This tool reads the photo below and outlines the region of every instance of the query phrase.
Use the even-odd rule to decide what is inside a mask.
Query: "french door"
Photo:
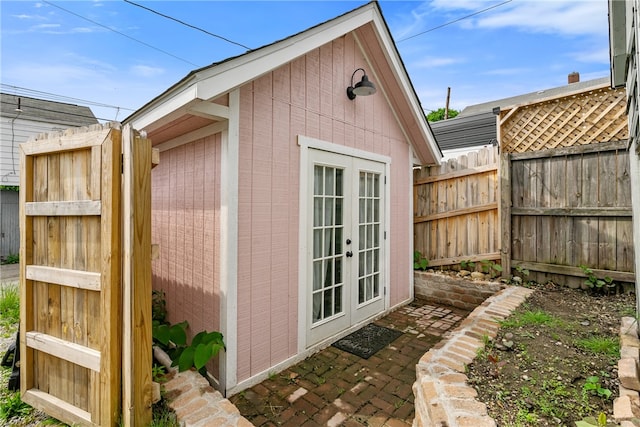
[[[317,150],[309,149],[307,201],[309,214],[307,240],[309,249],[307,253],[307,345],[317,343],[383,311],[385,302],[384,255],[383,231],[385,206],[384,199],[384,163]]]

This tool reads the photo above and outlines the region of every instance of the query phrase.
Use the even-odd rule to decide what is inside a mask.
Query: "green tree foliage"
[[[427,120],[430,122],[441,121],[439,120],[444,120],[445,116],[445,108],[439,108],[439,109],[429,112],[427,116]],[[454,109],[449,109],[449,114],[448,118],[452,118],[457,116],[460,112]]]

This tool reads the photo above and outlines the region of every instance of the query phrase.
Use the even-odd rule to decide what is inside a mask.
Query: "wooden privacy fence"
[[[497,177],[498,165],[497,149],[492,147],[450,160],[439,167],[423,168],[414,172],[414,245],[429,261],[429,266],[444,266],[458,264],[462,261],[499,260],[498,181]]]
[[[533,272],[533,279],[543,282],[547,280],[563,281],[578,287],[584,279],[563,276],[585,277],[580,265],[589,266],[600,276],[610,276],[613,280],[635,282],[631,199],[629,163],[626,141],[621,141],[523,153],[505,154],[501,157],[501,179],[504,184],[501,193],[502,248],[502,264],[508,272],[512,266],[520,266]]]
[[[50,134],[21,145],[20,226],[21,233],[20,322],[21,392],[24,401],[69,424],[113,426],[122,419],[124,425],[146,425],[150,420],[151,394],[151,332],[150,215],[150,142],[135,136],[132,130],[125,126],[124,139],[119,124],[71,130],[58,134]],[[125,386],[133,382],[137,389]]]
[[[605,84],[499,111],[497,128],[501,149],[498,161],[497,148],[487,149],[451,160],[440,167],[428,167],[414,172],[414,246],[428,259],[431,266],[454,265],[466,260],[482,260],[501,261],[504,276],[510,275],[512,267],[520,266],[532,272],[531,279],[541,282],[552,280],[578,287],[586,276],[580,266],[590,267],[598,277],[608,276],[618,281],[634,282],[634,253],[632,235],[631,181],[626,143],[628,136],[624,90],[612,90]]]

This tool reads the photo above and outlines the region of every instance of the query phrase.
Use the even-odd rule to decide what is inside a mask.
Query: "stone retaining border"
[[[613,416],[616,421],[620,423],[621,427],[636,427],[640,426],[640,396],[638,390],[640,390],[640,378],[639,365],[640,343],[638,336],[638,320],[632,317],[622,317],[619,335],[620,337],[620,353],[621,357],[618,363],[619,391],[619,397],[614,400],[613,409]]]
[[[484,348],[484,337],[496,338],[499,327],[499,321],[508,317],[534,290],[521,287],[508,287],[491,296],[474,310],[450,335],[427,352],[419,361],[416,368],[417,380],[413,386],[415,401],[415,410],[414,427],[496,427],[496,422],[487,413],[486,405],[476,399],[477,391],[467,384],[468,379],[465,373],[465,366],[473,361],[479,349]]]

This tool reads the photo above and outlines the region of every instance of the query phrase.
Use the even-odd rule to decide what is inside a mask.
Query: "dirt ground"
[[[619,357],[619,339],[620,317],[635,316],[635,295],[631,293],[614,293],[606,295],[568,288],[550,283],[544,286],[535,285],[536,291],[501,327],[496,339],[487,343],[486,347],[468,368],[469,381],[479,391],[478,399],[487,404],[489,413],[497,422],[498,426],[575,426],[574,422],[590,416],[595,418],[602,412],[612,419],[613,400],[618,394],[617,364]]]

